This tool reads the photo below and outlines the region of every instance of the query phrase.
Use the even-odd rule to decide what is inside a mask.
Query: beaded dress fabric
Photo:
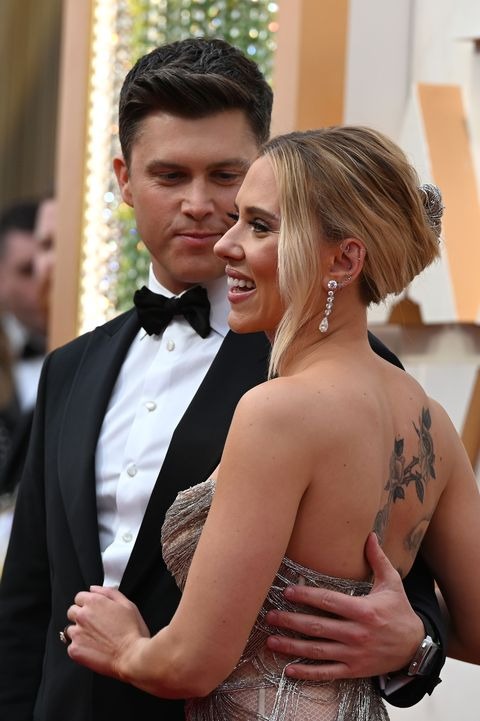
[[[293,606],[284,598],[283,591],[288,584],[298,583],[327,588],[353,595],[364,595],[370,590],[371,584],[326,576],[296,563],[285,557],[282,562],[257,618],[241,658],[230,676],[207,697],[188,700],[186,706],[186,721],[388,721],[388,715],[371,679],[357,679],[334,682],[306,682],[288,678],[285,674],[286,657],[270,652],[265,646],[265,640],[274,630],[264,620],[269,609],[293,610]],[[167,514],[162,529],[162,542],[164,561],[183,591],[189,567],[213,498],[215,482],[211,479],[179,493]],[[280,631],[285,635],[295,635],[289,631]],[[294,662],[309,662],[297,658]]]

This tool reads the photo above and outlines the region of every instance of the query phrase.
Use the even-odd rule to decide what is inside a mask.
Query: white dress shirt
[[[14,385],[18,403],[21,411],[24,412],[31,410],[35,405],[39,380],[44,359],[43,355],[30,358],[21,358],[22,350],[29,338],[29,331],[12,315],[8,313],[3,313],[1,320],[3,329],[7,336],[8,341],[13,359],[12,366],[12,370],[14,381]]]
[[[151,494],[167,452],[173,433],[205,376],[228,330],[227,319],[228,309],[226,278],[222,277],[206,285],[211,307],[210,322],[212,330],[207,338],[202,339],[183,317],[175,317],[161,335],[148,335],[142,328],[132,343],[119,374],[102,426],[96,452],[96,486],[100,544],[105,574],[104,585],[118,587],[137,536]],[[151,291],[170,297],[174,295],[159,284],[150,268],[148,285]],[[198,479],[192,478],[192,486]]]

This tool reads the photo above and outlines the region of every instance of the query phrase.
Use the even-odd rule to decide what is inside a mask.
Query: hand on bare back
[[[409,663],[424,635],[423,623],[410,606],[400,577],[380,548],[377,538],[373,533],[368,536],[366,547],[366,556],[376,578],[369,596],[353,597],[338,592],[304,586],[292,586],[285,590],[288,600],[336,615],[335,617],[276,611],[271,611],[266,618],[271,625],[291,630],[310,638],[309,640],[288,638],[283,636],[271,636],[267,642],[270,649],[295,658],[302,657],[321,662],[316,664],[296,664],[288,666],[286,674],[293,677],[316,681],[383,675],[400,669]]]

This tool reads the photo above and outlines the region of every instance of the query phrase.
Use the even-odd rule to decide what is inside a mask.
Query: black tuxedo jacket
[[[21,485],[0,592],[0,719],[7,721],[127,721],[182,721],[183,703],[159,699],[120,682],[96,675],[70,661],[58,633],[67,623],[66,612],[77,592],[103,580],[97,521],[95,482],[95,450],[102,422],[118,373],[138,327],[136,314],[132,310],[50,354],[44,363],[30,445]],[[179,490],[206,479],[218,464],[236,402],[244,392],[265,379],[269,347],[264,334],[240,335],[228,333],[205,378],[176,429],[145,514],[144,519],[119,589],[136,603],[152,633],[168,623],[178,603],[179,593],[162,560],[160,536],[164,515]],[[427,592],[425,601],[435,622],[434,600]],[[426,692],[418,690],[415,700]]]

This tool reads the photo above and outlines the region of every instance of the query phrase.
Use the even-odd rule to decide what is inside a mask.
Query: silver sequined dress
[[[359,679],[325,683],[311,683],[290,679],[284,673],[286,661],[284,656],[276,655],[266,649],[264,640],[273,630],[265,623],[265,614],[272,608],[291,610],[291,606],[283,596],[283,590],[288,584],[299,583],[332,589],[352,595],[362,595],[369,592],[370,584],[326,576],[295,563],[285,556],[258,616],[241,659],[230,676],[207,697],[189,700],[186,705],[186,721],[388,721],[388,715],[371,679]],[[163,556],[180,589],[184,587],[190,563],[210,507],[214,489],[214,480],[208,480],[180,493],[167,513],[162,530]]]

